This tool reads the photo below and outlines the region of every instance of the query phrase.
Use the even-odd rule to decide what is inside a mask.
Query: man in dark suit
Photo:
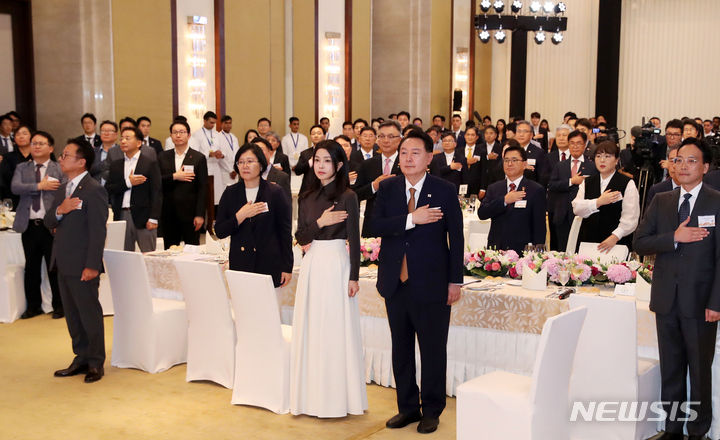
[[[359,148],[351,154],[350,160],[362,163],[363,161],[371,158],[379,153],[379,147],[376,143],[377,133],[373,127],[368,126],[361,129],[360,135],[358,138],[358,142]]]
[[[434,155],[429,167],[430,174],[441,178],[451,183],[455,186],[457,192],[461,184],[466,183],[468,172],[467,160],[462,154],[462,150],[457,150],[454,133],[447,130],[442,136],[443,153]],[[475,129],[471,126],[465,133],[471,132]]]
[[[546,164],[546,153],[542,148],[531,143],[531,139],[533,131],[531,125],[528,121],[518,121],[516,124],[516,134],[515,139],[526,152],[526,169],[524,173],[525,177],[542,185],[542,177],[544,176]]]
[[[433,143],[431,138],[420,130],[411,130],[400,145],[400,164],[403,175],[390,178],[380,184],[372,218],[373,228],[382,240],[377,288],[385,300],[392,341],[392,365],[397,388],[398,414],[386,422],[387,428],[400,428],[419,420],[418,432],[429,433],[436,430],[445,405],[447,342],[451,307],[460,297],[463,278],[463,232],[462,216],[455,188],[450,184],[425,172],[432,159]],[[422,372],[420,392],[417,385],[415,363],[415,338],[419,341]]]
[[[532,112],[531,115],[531,119],[530,119],[533,131],[532,139],[538,142],[541,148],[546,152],[548,151],[548,130],[540,126],[541,120],[541,116],[539,112]]]
[[[669,151],[667,159],[668,163],[667,168],[668,174],[668,178],[651,186],[646,195],[645,206],[648,207],[655,196],[660,193],[671,191],[680,186],[676,179],[675,174],[673,161],[677,154],[677,148]],[[711,171],[705,175],[704,182],[715,189],[717,189],[707,180],[712,173]]]
[[[12,119],[8,114],[4,114],[0,116],[0,163],[2,160],[3,156],[15,150],[15,147],[12,136]]]
[[[279,136],[273,131],[269,131],[265,137],[269,142],[273,150],[273,154],[271,158],[271,164],[276,168],[290,176],[291,170],[289,162],[289,157],[282,152],[281,146],[281,142]]]
[[[69,367],[55,372],[55,377],[65,377],[85,373],[85,383],[99,381],[104,374],[103,366],[105,359],[104,330],[102,309],[98,300],[99,274],[102,268],[103,249],[105,244],[108,200],[106,190],[88,174],[89,164],[93,164],[94,154],[92,146],[84,139],[68,141],[59,164],[68,180],[55,191],[54,199],[46,211],[44,222],[47,228],[55,231],[51,262],[57,268],[59,288],[75,357]]]
[[[382,123],[379,127],[378,142],[382,153],[364,161],[358,176],[355,190],[359,201],[366,200],[364,218],[369,220],[372,216],[376,194],[382,181],[393,176],[402,174],[398,159],[398,147],[401,140],[400,127],[396,121],[390,120]],[[371,222],[364,220],[361,236],[367,238],[375,236]]]
[[[96,149],[100,147],[102,143],[101,138],[96,133],[96,126],[97,120],[93,113],[85,113],[81,118],[81,123],[83,130],[83,134],[77,137],[79,139],[84,139],[90,143]]]
[[[496,182],[489,186],[485,197],[478,210],[478,216],[481,220],[492,219],[488,239],[488,246],[504,250],[511,249],[521,254],[526,244],[544,244],[546,235],[545,220],[546,201],[544,188],[537,183],[523,176],[527,161],[527,152],[516,144],[505,149],[503,156],[504,168],[506,180]],[[510,139],[507,144],[512,144]]]
[[[661,374],[661,399],[668,414],[675,413],[670,406],[687,400],[686,377],[689,370],[690,390],[689,409],[695,411],[698,416],[687,421],[686,427],[690,440],[702,440],[712,423],[712,365],[715,349],[717,322],[720,318],[720,237],[716,226],[720,219],[720,193],[703,184],[702,180],[709,167],[711,152],[702,142],[694,138],[687,138],[679,149],[675,162],[675,172],[681,187],[673,191],[657,194],[635,233],[634,250],[642,255],[656,254],[651,291],[650,310],[655,311]],[[681,406],[677,416],[666,419],[665,433],[659,438],[663,440],[683,440],[683,426],[687,416]]]
[[[162,184],[160,172],[157,162],[147,154],[148,147],[144,150],[140,150],[142,143],[142,133],[138,128],[124,128],[121,134],[120,147],[124,154],[124,158],[113,161],[110,165],[108,182],[106,186],[113,212],[114,220],[126,220],[124,251],[134,251],[136,243],[142,252],[150,252],[156,249],[158,223],[162,204]]]
[[[570,133],[567,150],[568,158],[555,164],[548,185],[547,200],[548,220],[550,231],[550,243],[551,249],[563,252],[566,250],[570,230],[574,217],[572,202],[577,195],[579,186],[586,178],[598,173],[593,161],[589,160],[584,154],[586,141],[585,134],[577,130]],[[557,149],[550,153],[564,152],[561,141]]]
[[[118,125],[113,121],[105,120],[100,125],[100,133],[101,145],[94,147],[95,158],[90,168],[90,174],[104,186],[108,178],[108,169],[110,162],[107,160],[111,149],[116,146],[118,135]]]
[[[289,200],[292,200],[292,196],[289,175],[272,165],[271,159],[273,151],[269,141],[260,137],[257,137],[253,139],[251,143],[258,145],[261,149],[267,161],[267,165],[264,171],[261,172],[261,177],[270,182],[279,185],[287,196]]]
[[[138,127],[142,134],[142,145],[151,147],[158,156],[163,150],[163,146],[161,142],[157,139],[150,137],[151,121],[149,117],[145,116],[140,116],[137,120]]]
[[[451,119],[451,129],[455,134],[457,144],[457,148],[464,149],[465,145],[464,132],[461,128],[462,126],[462,117],[458,114],[454,114]]]
[[[48,133],[39,131],[32,137],[31,146],[32,161],[19,163],[15,170],[11,186],[12,192],[20,197],[13,226],[14,231],[22,234],[22,241],[25,258],[24,286],[27,307],[20,319],[25,319],[42,314],[41,276],[42,260],[45,259],[52,295],[53,319],[58,319],[64,316],[57,280],[57,272],[50,266],[53,242],[52,232],[46,228],[43,221],[46,210],[51,204],[54,198],[54,191],[67,180],[59,165],[50,159],[54,144],[54,138]]]
[[[561,124],[556,129],[555,141],[553,150],[549,151],[546,156],[546,161],[545,174],[543,177],[543,186],[547,186],[553,171],[557,163],[566,160],[570,157],[568,136],[573,130],[569,125]]]
[[[457,149],[458,155],[464,158],[467,168],[464,172],[462,183],[466,183],[468,187],[467,195],[477,195],[481,189],[482,169],[482,144],[478,144],[479,138],[479,131],[475,126],[466,128],[464,136],[465,138],[465,145],[464,149]],[[441,135],[441,144],[444,150],[446,145],[442,142],[444,139],[444,135]],[[438,154],[435,156],[442,156],[442,154]]]
[[[176,121],[171,124],[170,131],[175,149],[163,151],[158,158],[158,162],[160,169],[163,189],[161,223],[163,228],[164,244],[166,249],[183,241],[187,244],[199,245],[199,230],[204,222],[206,208],[207,188],[207,163],[204,155],[188,146],[190,128],[187,122]]]
[[[496,181],[504,178],[504,173],[502,167],[502,153],[503,145],[497,140],[498,136],[498,132],[495,126],[490,125],[484,129],[484,141],[479,146],[477,153],[481,160],[480,175],[480,184],[478,196],[481,200],[485,196],[488,186]]]
[[[704,178],[704,183],[705,183],[714,189],[720,191],[720,170],[714,170],[707,173]]]

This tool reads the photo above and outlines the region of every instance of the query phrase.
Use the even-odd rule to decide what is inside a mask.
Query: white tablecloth
[[[12,265],[16,264],[25,266],[25,257],[20,234],[11,230],[0,231],[0,252],[3,252],[7,264]],[[52,292],[49,284],[46,265],[43,259],[42,270],[42,279],[41,283],[42,301],[42,308],[44,312],[48,313],[53,310],[51,302],[52,300]]]

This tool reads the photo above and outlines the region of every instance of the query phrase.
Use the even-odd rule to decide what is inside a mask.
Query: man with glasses
[[[381,182],[390,177],[402,174],[399,166],[397,150],[401,140],[401,129],[399,123],[393,120],[384,121],[379,127],[377,139],[381,153],[374,156],[364,161],[360,170],[356,184],[356,191],[359,201],[366,200],[364,219],[372,218],[375,196]],[[363,221],[362,236],[367,238],[375,236],[372,231],[370,221]]]
[[[531,124],[527,121],[520,121],[516,123],[515,139],[526,152],[526,168],[524,174],[527,178],[536,182],[541,183],[541,179],[544,175],[545,171],[546,153],[541,147],[532,143],[532,136],[533,132]]]
[[[116,123],[112,121],[106,120],[100,124],[100,133],[101,145],[94,148],[95,158],[90,170],[91,176],[98,180],[103,187],[108,177],[109,162],[107,160],[110,151],[115,146],[118,136],[118,127]]]
[[[32,161],[19,163],[12,178],[12,192],[20,197],[13,226],[14,231],[22,234],[22,241],[25,258],[24,284],[27,307],[20,319],[26,319],[41,314],[41,270],[43,257],[45,259],[52,295],[53,319],[63,318],[64,314],[57,281],[57,272],[50,265],[53,242],[53,235],[45,226],[43,222],[46,210],[52,204],[55,190],[67,180],[59,165],[49,158],[53,150],[54,138],[48,133],[39,131],[32,137],[31,144]]]
[[[683,123],[678,119],[672,119],[665,125],[665,143],[663,149],[663,144],[660,145],[660,159],[659,166],[656,167],[656,182],[667,178],[670,165],[668,158],[671,150],[679,148],[682,142]]]
[[[482,220],[491,219],[491,225],[488,238],[488,247],[504,250],[512,249],[520,255],[527,244],[539,245],[544,244],[546,235],[545,220],[546,203],[545,190],[541,185],[523,175],[527,165],[528,153],[513,139],[509,139],[504,143],[509,146],[503,151],[503,167],[505,174],[505,179],[494,183],[490,185],[478,211],[478,217]]]
[[[704,439],[712,423],[712,364],[715,351],[717,322],[720,318],[720,238],[715,226],[720,220],[720,193],[703,184],[703,177],[709,168],[712,153],[702,141],[691,137],[683,142],[674,161],[674,171],[681,188],[656,195],[635,234],[634,246],[639,255],[656,255],[651,292],[650,309],[655,313],[658,341],[661,376],[661,400],[667,414],[676,415],[667,418],[664,433],[658,438],[664,440],[682,440],[685,427],[690,440]],[[681,408],[677,415],[673,408],[684,402],[696,417]],[[690,387],[689,394],[687,388],[688,374]]]
[[[190,128],[187,122],[177,120],[170,125],[170,132],[174,145],[174,149],[163,151],[158,158],[158,162],[160,169],[163,189],[161,222],[163,230],[164,245],[166,249],[183,241],[187,244],[199,245],[199,231],[204,222],[206,208],[207,186],[207,162],[204,155],[188,146],[188,141],[190,137]]]
[[[87,140],[93,147],[97,149],[102,143],[101,138],[95,133],[97,120],[94,114],[90,113],[85,113],[81,118],[81,125],[83,130],[83,134],[78,138],[83,138]]]
[[[134,251],[136,243],[142,252],[148,252],[156,250],[158,221],[160,217],[162,194],[162,185],[159,168],[156,160],[152,159],[146,152],[150,147],[140,150],[143,140],[143,133],[137,128],[128,127],[122,130],[120,143],[120,147],[124,154],[123,159],[113,161],[110,165],[108,181],[106,187],[113,212],[114,220],[126,220],[124,251]]]

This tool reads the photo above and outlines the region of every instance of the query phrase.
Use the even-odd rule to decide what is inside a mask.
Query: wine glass
[[[477,195],[474,195],[474,194],[470,196],[470,211],[473,212],[476,210],[477,200]]]
[[[640,262],[641,260],[639,255],[635,252],[630,252],[628,259],[630,261],[635,261]]]
[[[6,198],[2,200],[2,212],[5,214],[9,213],[12,209],[12,201],[10,198]]]
[[[569,281],[570,277],[570,272],[567,267],[563,267],[558,270],[558,279],[561,284],[564,288]]]

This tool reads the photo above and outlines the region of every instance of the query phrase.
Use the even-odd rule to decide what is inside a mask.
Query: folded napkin
[[[522,287],[526,289],[533,290],[546,290],[547,286],[547,268],[542,269],[539,273],[536,273],[526,265],[524,265],[522,273]]]

